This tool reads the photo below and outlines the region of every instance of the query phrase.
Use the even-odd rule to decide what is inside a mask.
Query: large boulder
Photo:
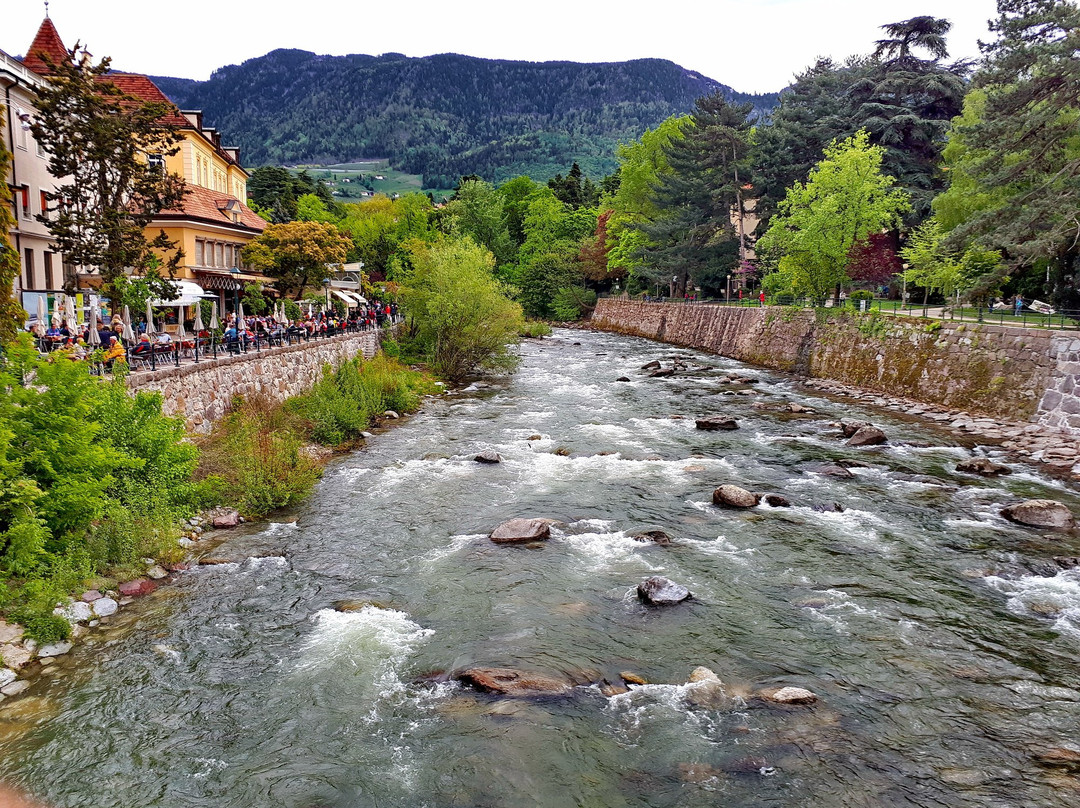
[[[691,671],[685,693],[687,701],[694,705],[711,709],[718,709],[728,706],[729,700],[719,677],[715,672],[705,666],[700,666]]]
[[[843,437],[850,438],[860,429],[871,424],[862,420],[850,419],[845,419],[840,420],[840,427]]]
[[[563,678],[527,672],[511,668],[487,667],[479,667],[466,670],[458,674],[456,678],[463,683],[477,690],[506,696],[523,698],[568,695],[572,689],[571,682]]]
[[[696,420],[696,428],[700,430],[714,431],[717,430],[733,430],[738,429],[738,422],[733,418],[725,416],[712,416]]]
[[[473,458],[475,462],[487,464],[499,464],[502,460],[501,456],[496,452],[492,450],[487,450],[478,454]]]
[[[713,503],[718,506],[737,508],[751,508],[757,506],[760,500],[759,496],[738,486],[726,484],[715,489],[713,493]]]
[[[960,461],[956,466],[956,471],[962,473],[975,474],[988,477],[992,477],[1010,474],[1011,470],[1008,466],[996,462],[984,457],[975,457]]]
[[[1052,528],[1070,528],[1074,526],[1074,518],[1070,510],[1064,505],[1055,501],[1042,499],[1033,499],[1005,507],[1001,511],[1002,516],[1016,523],[1028,526]]]
[[[490,539],[496,543],[514,543],[544,540],[550,537],[550,521],[545,519],[535,519],[515,518],[507,521],[499,525],[490,535]]]
[[[879,445],[887,443],[887,437],[881,429],[870,425],[866,425],[861,427],[847,440],[846,445],[855,447]]]
[[[637,588],[638,595],[641,600],[651,605],[673,605],[681,602],[691,597],[691,593],[684,587],[662,576],[653,576],[642,581]]]
[[[118,586],[118,590],[121,595],[127,597],[134,597],[148,594],[152,592],[157,588],[157,584],[150,580],[143,578],[122,583]]]

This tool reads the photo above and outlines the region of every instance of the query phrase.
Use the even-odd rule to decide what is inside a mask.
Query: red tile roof
[[[193,219],[226,226],[237,227],[250,231],[261,232],[268,226],[267,222],[256,214],[241,201],[238,221],[234,223],[231,216],[221,209],[228,201],[237,199],[230,195],[189,184],[181,209],[162,212],[156,219]]]
[[[23,61],[24,65],[35,72],[44,75],[51,73],[51,69],[42,57],[47,57],[53,64],[59,64],[69,59],[69,53],[50,18],[46,17],[43,21]]]
[[[116,72],[110,72],[98,78],[98,81],[112,84],[126,94],[145,102],[161,103],[167,105],[169,110],[160,120],[167,125],[182,128],[190,128],[191,124],[179,111],[173,103],[154,83],[149,77],[139,74]]]

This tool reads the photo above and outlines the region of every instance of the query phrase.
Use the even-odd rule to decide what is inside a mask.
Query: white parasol
[[[148,300],[146,307],[146,325],[144,333],[148,336],[153,337],[156,333],[153,320],[153,313],[151,304]]]
[[[131,322],[129,306],[125,304],[123,310],[123,322],[122,339],[129,343],[135,342],[135,337]]]
[[[92,347],[97,347],[101,345],[101,340],[98,331],[98,314],[96,305],[91,305],[89,311],[89,326],[88,337],[87,344]]]

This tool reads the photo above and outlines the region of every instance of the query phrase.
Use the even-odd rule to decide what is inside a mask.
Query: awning
[[[159,299],[150,301],[152,306],[159,307],[188,306],[198,303],[205,298],[205,294],[204,289],[198,284],[191,281],[182,281],[173,281],[178,289],[177,296],[172,299],[166,300]]]
[[[341,300],[345,302],[348,307],[354,307],[358,305],[357,301],[352,296],[345,292],[335,289],[331,289],[330,291]]]

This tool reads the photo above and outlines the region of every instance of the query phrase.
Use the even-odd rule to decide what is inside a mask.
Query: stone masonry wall
[[[834,314],[778,307],[744,308],[689,304],[665,304],[603,298],[597,306],[591,323],[598,329],[642,336],[674,344],[700,349],[774,369],[840,382],[872,391],[1016,421],[1035,420],[1080,429],[1080,384],[1080,341],[1046,330],[838,312]]]
[[[378,350],[379,332],[369,331],[358,334],[349,334],[235,356],[225,356],[192,364],[132,374],[127,380],[130,391],[160,391],[164,396],[163,409],[165,414],[183,416],[190,432],[209,434],[214,422],[222,417],[234,395],[261,396],[276,402],[308,391],[321,376],[323,367],[328,364],[335,369],[358,354],[370,359]]]

